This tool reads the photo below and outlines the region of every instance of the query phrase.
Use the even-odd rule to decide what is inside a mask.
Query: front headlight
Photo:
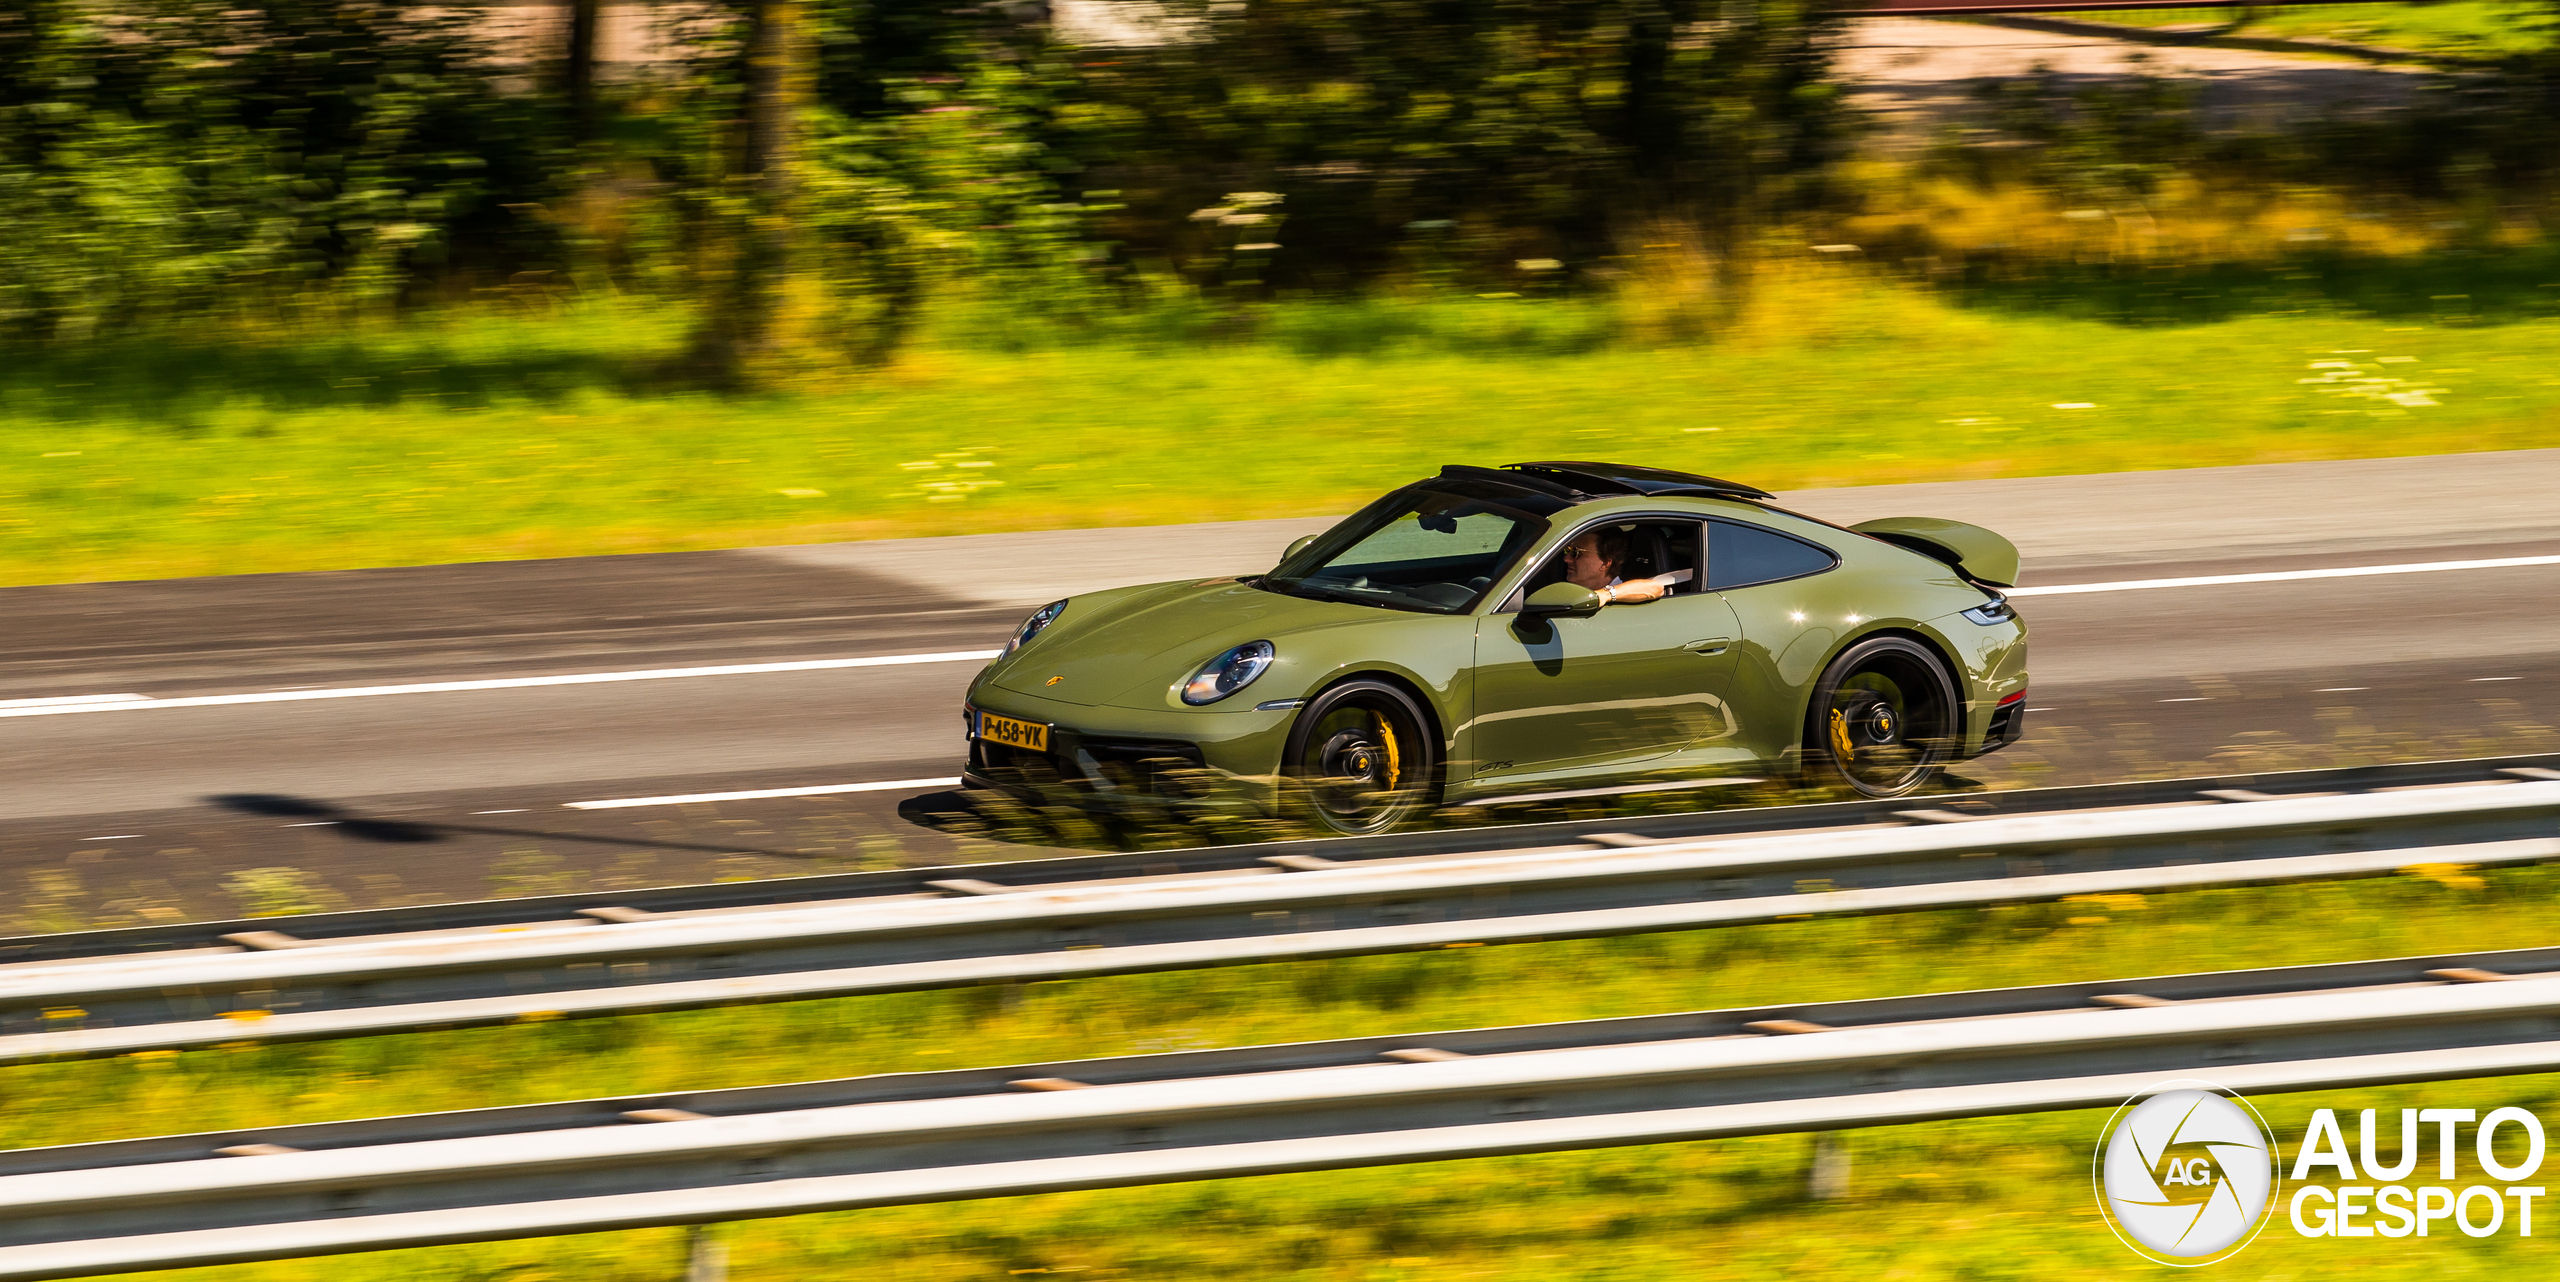
[[[1069,602],[1063,599],[1045,606],[1026,619],[1004,650],[1009,655],[1031,641],[1062,614]]]
[[[1182,687],[1181,696],[1184,703],[1196,706],[1210,704],[1229,696],[1253,682],[1272,662],[1277,651],[1269,641],[1255,641],[1229,649],[1204,664]]]

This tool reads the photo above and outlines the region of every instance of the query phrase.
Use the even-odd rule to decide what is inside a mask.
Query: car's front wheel
[[[1422,710],[1407,692],[1382,681],[1354,680],[1326,689],[1301,712],[1288,741],[1283,772],[1294,810],[1330,833],[1365,836],[1386,831],[1421,814],[1430,804],[1431,785],[1438,771],[1437,744]]]
[[[1807,732],[1808,773],[1814,781],[1841,784],[1866,797],[1885,798],[1908,794],[1930,781],[1961,750],[1961,707],[1954,683],[1941,662],[1922,645],[1901,637],[1878,637],[1854,645],[1837,657],[1816,685],[1810,705]]]

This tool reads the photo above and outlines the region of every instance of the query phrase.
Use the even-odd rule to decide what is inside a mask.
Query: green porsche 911
[[[1296,812],[1340,834],[1383,832],[1432,808],[1685,787],[1718,776],[1801,776],[1881,798],[1919,789],[1948,762],[1998,749],[2021,735],[2027,682],[2025,628],[1999,590],[2016,582],[2019,555],[2006,539],[1976,526],[1934,518],[1886,518],[1847,529],[1773,507],[1771,494],[1725,480],[1643,467],[1543,461],[1492,468],[1457,466],[1392,492],[1323,533],[1294,542],[1268,574],[1127,587],[1058,600],[1033,614],[967,692],[968,784],[1017,792],[1061,789],[1087,805],[1235,805]]]

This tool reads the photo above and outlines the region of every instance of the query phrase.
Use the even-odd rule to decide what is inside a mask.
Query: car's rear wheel
[[[1302,711],[1289,738],[1283,770],[1293,809],[1325,830],[1341,835],[1366,835],[1387,831],[1421,814],[1428,806],[1438,767],[1436,739],[1421,708],[1405,691],[1382,681],[1355,680],[1327,689]]]
[[[1836,658],[1816,685],[1810,706],[1807,733],[1808,774],[1817,782],[1842,785],[1866,797],[1902,796],[1927,784],[1961,748],[1961,707],[1953,680],[1936,657],[1915,641],[1885,636],[1856,644]]]

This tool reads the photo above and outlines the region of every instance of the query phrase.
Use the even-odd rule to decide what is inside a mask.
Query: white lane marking
[[[334,826],[340,821],[310,821],[308,822],[299,822],[282,826],[291,827],[314,826]]]
[[[2470,679],[2473,683],[2484,682],[2494,682],[2519,680],[2523,678],[2511,676],[2495,676]]]
[[[564,807],[586,810],[622,808],[882,791],[956,786],[962,782],[958,777],[949,777],[744,791],[598,800],[564,803]]]
[[[2260,583],[2483,569],[2560,565],[2560,556],[2535,556],[2273,572],[2015,588],[2004,591],[2007,596],[2018,597]]]
[[[526,812],[524,808],[489,810],[478,812],[470,812],[474,815],[491,815]]]
[[[2158,700],[2158,702],[2165,703],[2210,701],[2205,697],[2182,697],[2180,698],[2169,698]]]
[[[123,834],[121,835],[114,835],[96,836],[79,839],[85,841],[105,841],[131,839],[139,838],[145,834]]]
[[[131,693],[114,693],[43,697],[0,700],[0,709],[15,708],[34,708],[94,704],[150,702],[149,696]]]
[[[112,696],[113,702],[48,703],[43,706],[14,707],[0,706],[0,718],[149,709],[217,706],[395,695],[510,689],[714,676],[743,675],[985,660],[999,656],[997,649],[886,656],[472,680],[365,687],[307,689],[227,695],[150,699],[140,696]]]
[[[2354,692],[2368,690],[2368,687],[2334,687],[2330,688],[2323,688],[2313,691],[2322,693],[2335,692]]]

